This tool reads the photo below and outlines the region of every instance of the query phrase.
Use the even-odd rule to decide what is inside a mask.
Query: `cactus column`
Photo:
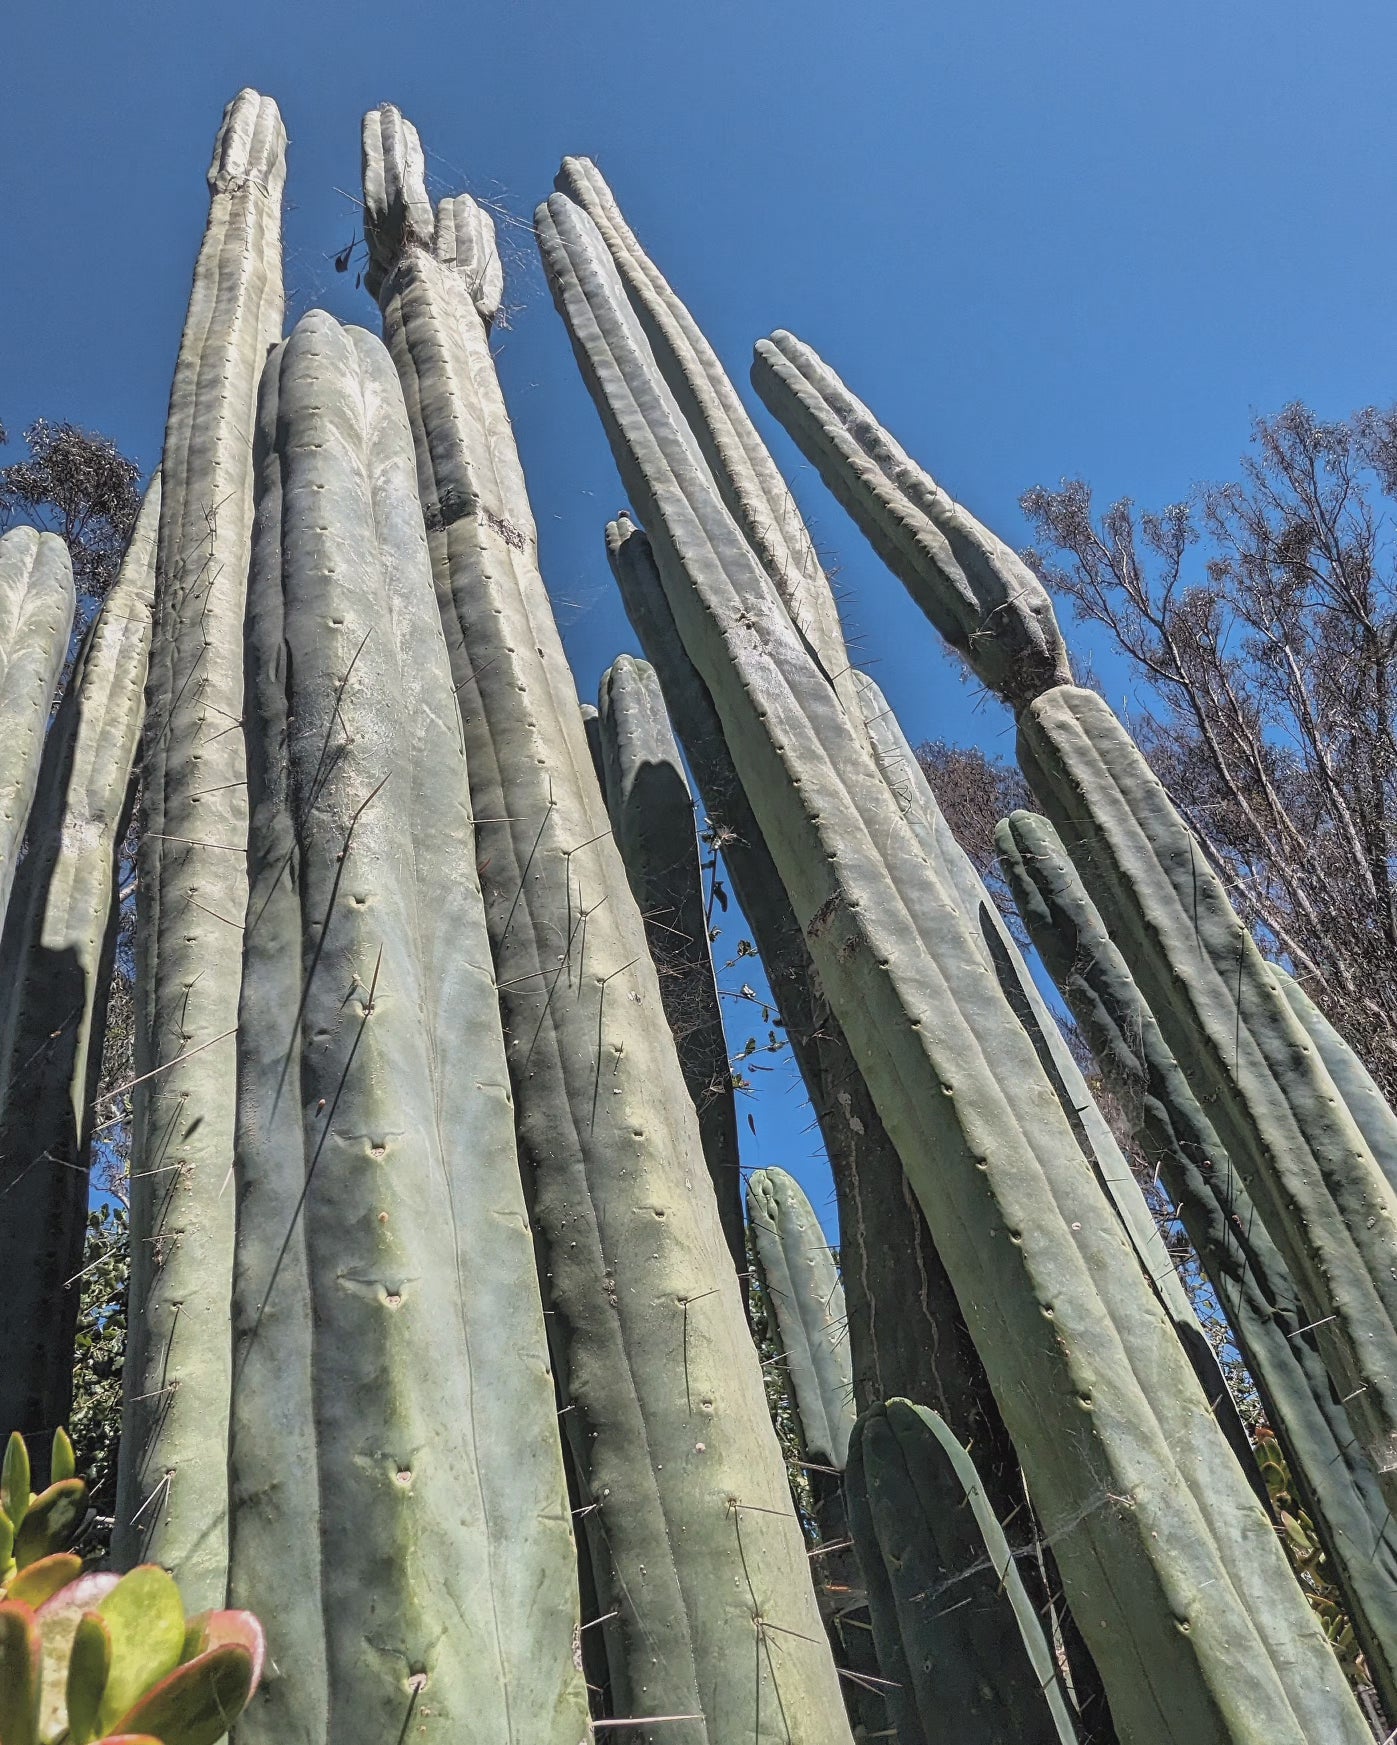
[[[0,1423],[48,1438],[68,1417],[79,1293],[72,1282],[82,1266],[94,1097],[100,1064],[119,910],[116,898],[117,861],[131,806],[133,769],[144,713],[160,494],[158,474],[147,492],[122,568],[87,638],[46,745],[29,826],[30,846],[18,876],[0,947],[0,1252],[0,1325],[9,1331],[7,1360],[0,1368]]]
[[[76,599],[67,545],[58,536],[21,525],[0,538],[0,720],[5,724],[0,740],[0,922],[4,918],[36,788],[49,712],[66,654]]]
[[[1020,764],[1055,826],[1195,1093],[1205,1103],[1300,1294],[1359,1442],[1367,1452],[1389,1502],[1397,1505],[1397,1198],[1315,1047],[1227,898],[1225,888],[1129,735],[1100,696],[1073,685],[1048,595],[1022,562],[907,456],[813,351],[788,333],[759,342],[753,376],[759,390],[940,630],[1017,712]]]
[[[995,832],[1002,865],[1031,937],[1169,1193],[1226,1315],[1325,1548],[1386,1708],[1397,1711],[1397,1531],[1370,1464],[1353,1437],[1284,1264],[1261,1223],[1215,1130],[1199,1105],[1048,820],[1017,811]]]
[[[465,732],[485,902],[517,1108],[520,1149],[538,1230],[573,1448],[599,1580],[607,1583],[613,1693],[632,1737],[649,1745],[785,1744],[844,1745],[849,1736],[751,1340],[641,923],[593,776],[579,705],[538,567],[536,531],[487,339],[500,281],[488,219],[466,198],[444,202],[431,234],[415,133],[392,108],[367,116],[364,137],[370,273],[413,423],[430,549]]]
[[[1037,1062],[968,929],[924,859],[877,770],[729,514],[661,377],[592,223],[558,194],[535,215],[546,268],[629,493],[651,525],[663,585],[691,658],[712,692],[733,755],[829,992],[925,1210],[989,1373],[1125,1738],[1145,1742],[1363,1740],[1367,1728],[1168,1326]]]
[[[237,1732],[240,1744],[368,1745],[400,1736],[465,1745],[577,1745],[587,1726],[586,1694],[573,1659],[577,1611],[574,1553],[537,1275],[519,1175],[499,1013],[478,884],[461,732],[433,589],[406,413],[393,364],[377,338],[312,312],[272,356],[263,380],[257,447],[258,511],[249,594],[250,889],[240,1027],[230,1592],[265,1623],[272,1668]]]
[[[232,1247],[235,1048],[246,893],[247,816],[243,733],[243,616],[252,524],[252,441],[258,380],[269,347],[280,338],[282,315],[280,212],[286,136],[274,102],[248,90],[228,105],[209,170],[211,205],[172,389],[165,443],[143,778],[144,828],[139,861],[137,960],[137,1086],[132,1164],[131,1308],[115,1553],[126,1562],[153,1559],[174,1569],[191,1609],[220,1603],[225,1579]]]
[[[710,947],[692,799],[653,667],[623,655],[602,676],[599,693],[598,721],[607,808],[634,897],[642,915],[666,1013],[699,1122],[704,1151],[728,1246],[739,1273],[747,1269],[736,1111],[728,1049]]]

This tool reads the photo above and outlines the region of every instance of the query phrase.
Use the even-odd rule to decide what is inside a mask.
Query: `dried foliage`
[[[0,468],[0,533],[15,524],[30,524],[62,535],[69,547],[78,597],[77,634],[86,628],[116,576],[132,532],[141,499],[139,466],[121,453],[113,440],[69,423],[39,419],[23,433],[28,455]],[[0,443],[5,440],[4,426],[0,426]]]
[[[1021,503],[1041,544],[1025,556],[1055,593],[1070,600],[1079,618],[1103,628],[1147,683],[1148,712],[1133,725],[1148,755],[1224,878],[1263,949],[1285,963],[1365,1061],[1390,1099],[1397,1094],[1397,893],[1394,888],[1397,757],[1393,688],[1397,678],[1397,574],[1390,525],[1397,484],[1397,411],[1366,411],[1344,422],[1326,423],[1298,403],[1257,422],[1239,481],[1202,489],[1158,513],[1143,513],[1127,498],[1094,515],[1090,487],[1079,479],[1027,492]]]

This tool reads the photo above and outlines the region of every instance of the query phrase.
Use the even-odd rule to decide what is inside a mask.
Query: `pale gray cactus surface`
[[[622,655],[604,672],[599,689],[598,725],[605,796],[614,837],[644,923],[666,1013],[699,1122],[703,1147],[728,1246],[739,1272],[746,1270],[745,1237],[735,1094],[711,948],[693,801],[656,676],[648,663]]]
[[[927,1225],[836,1015],[830,1009],[799,923],[732,761],[711,696],[682,646],[646,535],[627,518],[607,526],[608,555],[630,619],[660,677],[665,700],[713,824],[722,836],[725,863],[756,943],[827,1148],[839,1204],[841,1274],[848,1316],[855,1402],[859,1410],[898,1394],[929,1401],[979,1453],[991,1496],[1007,1515],[1022,1501],[1022,1477]]]
[[[1390,1503],[1397,1498],[1397,1199],[1312,1041],[1229,901],[1223,885],[1132,739],[1099,695],[1076,687],[1060,687],[1039,697],[1019,718],[1019,760],[1193,1089],[1209,1113],[1298,1291],[1354,1430]]]
[[[711,690],[734,760],[810,942],[813,957],[925,1210],[988,1370],[1125,1738],[1142,1741],[1364,1739],[1367,1728],[1167,1324],[1039,1066],[968,929],[922,855],[856,731],[791,626],[787,612],[721,501],[589,218],[558,194],[535,217],[546,268],[627,487],[655,543],[661,578],[690,658]]]
[[[830,1243],[804,1191],[788,1172],[773,1168],[753,1172],[747,1182],[747,1199],[763,1290],[777,1322],[778,1345],[799,1416],[803,1445],[813,1460],[842,1470],[847,1459],[849,1438],[856,1417],[844,1295]]]
[[[859,674],[864,715],[876,762],[928,861],[945,881],[960,913],[980,935],[986,960],[1030,1041],[1082,1151],[1115,1208],[1143,1271],[1176,1331],[1228,1441],[1259,1494],[1265,1494],[1244,1427],[1213,1348],[1205,1336],[1145,1196],[1094,1097],[1017,944],[968,854],[957,842],[881,688],[868,676]]]
[[[123,565],[84,643],[47,740],[29,821],[29,847],[17,877],[0,944],[0,1240],[0,1320],[7,1356],[0,1368],[0,1424],[21,1427],[45,1443],[68,1420],[84,1236],[88,1201],[88,1166],[118,915],[118,859],[132,800],[132,773],[144,714],[160,492],[158,474],[149,486]]]
[[[0,538],[0,716],[5,724],[0,740],[0,921],[4,918],[35,792],[49,714],[67,650],[75,608],[73,575],[66,545],[59,536],[20,525]]]
[[[238,1242],[234,1297],[231,1597],[263,1619],[273,1668],[238,1730],[239,1745],[351,1745],[401,1736],[484,1745],[576,1745],[586,1731],[586,1694],[572,1658],[577,1611],[574,1553],[542,1309],[514,1142],[513,1110],[474,852],[465,756],[419,505],[412,439],[395,370],[379,339],[312,312],[272,357],[263,380],[257,449],[258,506],[249,595],[250,891],[239,1043]]]
[[[605,1609],[613,1699],[646,1745],[727,1745],[728,1740],[844,1745],[850,1737],[738,1289],[641,923],[595,782],[576,693],[538,568],[536,529],[488,343],[489,276],[479,259],[462,271],[459,208],[452,204],[450,266],[417,241],[400,253],[379,289],[385,329],[412,420],[433,566],[464,727],[485,902],[518,1117],[520,1149],[539,1239],[570,1436]],[[365,118],[367,189],[409,171],[378,111]]]
[[[164,448],[155,605],[142,776],[144,827],[139,856],[135,1123],[133,1144],[131,1305],[115,1550],[120,1561],[158,1560],[176,1571],[189,1610],[222,1603],[227,1557],[227,1428],[229,1407],[236,1031],[247,881],[246,759],[243,736],[243,620],[252,523],[252,443],[258,380],[269,348],[280,338],[283,307],[280,224],[286,137],[275,103],[247,89],[227,107],[208,174],[211,202],[172,389]]]
[[[589,215],[608,250],[665,379],[685,415],[726,504],[782,598],[794,624],[854,720],[859,718],[851,664],[832,591],[794,497],[706,336],[635,237],[595,163],[584,157],[567,157],[563,162],[554,185]]]
[[[906,452],[809,346],[780,330],[757,344],[752,372],[753,385],[933,624],[986,683],[1018,705],[1050,686],[1072,682],[1066,651],[1046,589],[1015,553],[944,492]]]
[[[1397,1531],[1371,1465],[1354,1438],[1281,1255],[1261,1223],[1221,1140],[1193,1093],[1049,821],[1029,812],[1015,812],[996,831],[1001,862],[1031,937],[1172,1201],[1221,1304],[1328,1557],[1385,1706],[1397,1709]]]

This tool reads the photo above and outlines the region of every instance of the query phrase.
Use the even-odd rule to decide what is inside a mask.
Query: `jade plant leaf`
[[[185,1624],[183,1607],[175,1580],[157,1564],[140,1565],[119,1580],[98,1606],[112,1637],[112,1663],[100,1711],[101,1726],[109,1730],[147,1692],[176,1667],[185,1644]]]

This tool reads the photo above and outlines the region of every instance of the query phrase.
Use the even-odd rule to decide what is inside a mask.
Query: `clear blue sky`
[[[744,387],[752,340],[779,324],[812,342],[946,485],[1012,540],[1024,537],[1015,504],[1023,488],[1071,473],[1154,506],[1233,470],[1253,415],[1303,397],[1328,416],[1397,397],[1397,105],[1397,8],[1378,2],[990,0],[948,8],[911,0],[866,4],[500,0],[491,5],[248,0],[219,8],[160,0],[53,0],[10,10],[0,55],[0,158],[5,264],[0,280],[0,417],[14,434],[38,414],[98,427],[153,466],[206,198],[203,173],[223,102],[244,83],[276,96],[291,134],[286,266],[292,314],[317,306],[373,327],[376,310],[331,264],[356,227],[358,129],[364,108],[392,99],[420,126],[438,194],[464,187],[515,215],[502,232],[514,316],[499,357],[539,521],[546,572],[584,699],[613,654],[634,645],[604,565],[601,526],[624,499],[544,285],[526,223],[564,152],[596,156],[634,226]],[[1008,752],[1006,713],[977,695],[820,485],[776,440],[818,539],[841,569],[852,633],[915,740],[936,734]],[[788,1094],[756,1102],[751,1162],[800,1166],[811,1146]]]

